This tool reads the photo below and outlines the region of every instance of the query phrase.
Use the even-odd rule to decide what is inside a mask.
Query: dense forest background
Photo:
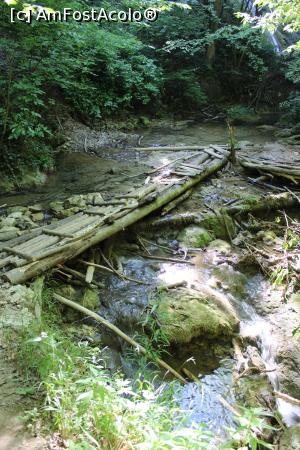
[[[61,23],[33,22],[29,24],[20,22],[10,23],[10,7],[24,9],[22,2],[0,2],[0,89],[1,103],[0,108],[1,172],[16,177],[29,167],[45,170],[52,165],[53,151],[60,141],[59,126],[61,117],[67,114],[91,126],[104,128],[107,118],[119,118],[132,115],[140,117],[142,123],[153,117],[161,117],[168,114],[185,117],[191,114],[200,118],[207,111],[221,111],[232,116],[255,110],[286,111],[283,120],[297,122],[300,118],[300,97],[297,93],[300,79],[297,52],[277,53],[269,34],[238,17],[238,12],[251,13],[254,5],[250,2],[231,0],[188,0],[185,4],[164,2],[126,1],[85,1],[64,3],[59,0],[50,0],[39,4],[58,10],[67,6],[75,10],[104,7],[108,9],[145,8],[153,4],[161,10],[156,22],[126,23],[79,23],[72,21]],[[277,28],[277,36],[283,49],[291,45],[282,27]]]

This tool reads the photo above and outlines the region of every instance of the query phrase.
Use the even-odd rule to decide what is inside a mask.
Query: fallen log
[[[4,277],[13,284],[23,283],[28,280],[59,264],[80,254],[89,248],[93,246],[124,229],[175,199],[207,177],[224,166],[227,161],[225,157],[221,160],[213,161],[210,165],[206,166],[202,173],[190,179],[172,186],[164,191],[152,202],[134,210],[117,220],[112,224],[107,224],[93,230],[91,234],[83,236],[77,240],[65,244],[60,246],[59,251],[57,249],[49,250],[46,257],[40,254],[39,260],[13,269],[5,273]]]
[[[192,190],[189,190],[168,204],[163,208],[162,215],[163,216],[169,213],[172,209],[176,208],[179,204],[186,200],[192,194]]]
[[[130,149],[137,151],[177,151],[196,150],[202,150],[206,148],[205,146],[193,145],[189,145],[191,146],[159,146],[139,147],[133,147]]]
[[[148,353],[146,349],[123,332],[117,327],[96,313],[60,295],[53,292],[53,298],[62,303],[77,310],[82,313],[92,318],[106,327],[115,333],[124,340],[132,346],[139,352],[155,362],[164,369],[172,374],[184,384],[188,382],[174,369],[166,363],[161,359],[157,357],[155,358]]]
[[[287,208],[296,206],[298,202],[298,196],[291,191],[291,193],[287,192],[276,194],[269,194],[256,201],[256,203],[235,203],[228,206],[221,207],[212,214],[183,213],[172,215],[168,215],[164,217],[143,222],[137,225],[136,228],[141,229],[154,229],[164,227],[174,227],[176,228],[186,226],[192,224],[203,226],[203,224],[207,219],[216,217],[216,213],[219,216],[230,215],[230,216],[247,214],[251,212],[268,211]]]
[[[281,399],[287,402],[295,405],[300,407],[300,400],[290,396],[289,395],[275,390],[274,393],[276,397]]]

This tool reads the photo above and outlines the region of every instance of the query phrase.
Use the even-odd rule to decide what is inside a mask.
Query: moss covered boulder
[[[82,301],[82,305],[86,308],[91,310],[95,310],[98,308],[99,304],[99,299],[98,295],[97,290],[90,288],[86,288],[84,291],[83,299]]]
[[[199,226],[193,225],[188,227],[187,227],[179,234],[178,239],[184,246],[189,247],[200,247],[200,248],[204,247],[211,242],[214,238],[215,237],[204,228],[203,228]]]
[[[226,240],[230,238],[234,238],[236,234],[236,227],[234,222],[232,218],[226,214],[221,215],[209,215],[202,220],[201,223],[207,230],[217,238]]]
[[[160,293],[154,301],[157,305],[156,313],[161,329],[167,337],[170,343],[189,343],[193,338],[202,336],[206,338],[230,337],[238,330],[239,320],[236,315],[234,310],[224,295],[210,288],[203,287],[201,292],[191,289],[184,289]]]

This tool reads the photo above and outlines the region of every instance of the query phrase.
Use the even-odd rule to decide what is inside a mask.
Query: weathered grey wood
[[[92,282],[94,275],[95,270],[94,261],[94,255],[92,254],[89,260],[90,265],[87,266],[85,279],[86,283],[90,284]]]
[[[51,246],[55,245],[60,242],[60,238],[56,236],[53,236],[41,235],[41,239],[39,241],[32,243],[29,241],[27,242],[25,247],[22,247],[22,249],[17,248],[19,247],[14,247],[14,249],[19,250],[17,251],[28,253],[34,256],[34,253],[41,251],[46,251],[44,250]]]
[[[65,238],[72,238],[75,236],[72,234],[68,234],[58,231],[45,228],[43,228],[42,232],[45,234],[52,236],[55,236]]]
[[[250,168],[258,169],[266,171],[267,170],[270,172],[275,172],[279,174],[283,174],[289,176],[293,176],[300,177],[300,170],[294,170],[292,164],[290,167],[284,168],[280,167],[275,164],[271,164],[252,161],[247,160],[243,159],[239,159],[239,162],[244,166]]]
[[[30,261],[34,261],[34,257],[33,259],[32,255],[22,252],[19,251],[9,247],[5,247],[3,250],[10,254],[11,254],[22,257],[23,258]]]
[[[133,150],[140,151],[161,151],[159,152],[166,151],[177,151],[196,150],[201,150],[205,148],[204,146],[196,145],[192,145],[188,146],[171,146],[151,147],[134,147],[130,148]]]
[[[222,159],[223,157],[223,155],[221,155],[207,148],[203,149],[204,152],[213,157],[218,159]]]
[[[212,143],[209,147],[219,152],[225,156],[229,157],[228,156],[230,155],[230,151],[228,150],[228,146],[224,146],[213,144]]]
[[[59,265],[58,267],[63,271],[73,276],[78,279],[83,281],[84,283],[88,284],[90,283],[86,283],[86,276],[81,273],[75,270],[68,267]],[[92,284],[100,288],[103,288],[105,284],[94,281],[93,282]]]
[[[193,190],[189,190],[185,192],[180,196],[175,199],[164,207],[161,215],[163,216],[167,214],[173,209],[178,206],[178,204],[182,203],[184,201],[191,195],[192,191]]]
[[[125,194],[119,197],[125,198],[134,199],[140,200],[156,190],[156,186],[153,184],[152,184],[148,186],[143,186],[143,187],[136,190],[127,194]]]
[[[103,226],[92,234],[84,237],[77,241],[73,241],[62,246],[57,250],[40,260],[6,272],[4,275],[12,284],[22,283],[31,278],[69,259],[78,255],[87,249],[93,246],[124,229],[146,216],[152,212],[168,203],[184,193],[185,191],[190,189],[212,173],[224,166],[228,159],[224,157],[222,160],[218,160],[206,167],[201,174],[187,180],[180,184],[176,184],[167,189],[152,202],[144,206],[131,211],[127,214],[112,224]]]
[[[43,226],[27,232],[25,232],[20,236],[11,240],[7,241],[4,243],[0,243],[0,253],[4,246],[14,247],[15,246],[23,243],[42,234],[42,229],[43,231],[44,226]],[[61,230],[60,226],[74,221],[74,216],[73,216],[58,221],[46,226],[48,229],[52,229],[57,228],[60,232]],[[78,213],[78,215],[82,215],[82,213]]]

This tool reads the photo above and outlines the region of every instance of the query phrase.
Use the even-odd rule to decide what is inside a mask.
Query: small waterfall
[[[266,37],[271,44],[275,53],[280,54],[282,53],[283,49],[281,44],[277,36],[277,32],[266,31],[265,34]],[[244,8],[247,13],[253,18],[257,18],[260,14],[258,9],[257,6],[253,0],[248,0]],[[243,2],[242,4],[242,9],[243,7]]]
[[[241,335],[246,337],[247,336],[257,340],[261,356],[266,366],[266,369],[271,371],[266,373],[275,391],[280,391],[279,378],[276,370],[277,366],[276,356],[277,354],[277,345],[272,332],[272,326],[268,321],[258,315],[252,305],[243,301],[243,313],[249,318],[241,321]],[[282,417],[284,422],[288,427],[298,425],[300,424],[300,407],[292,404],[281,399],[277,398],[276,402],[278,410]]]
[[[265,33],[267,34],[266,35],[269,41],[270,41],[275,52],[276,53],[280,54],[283,50],[278,38],[277,39],[276,33],[277,32],[273,33],[269,31]]]

